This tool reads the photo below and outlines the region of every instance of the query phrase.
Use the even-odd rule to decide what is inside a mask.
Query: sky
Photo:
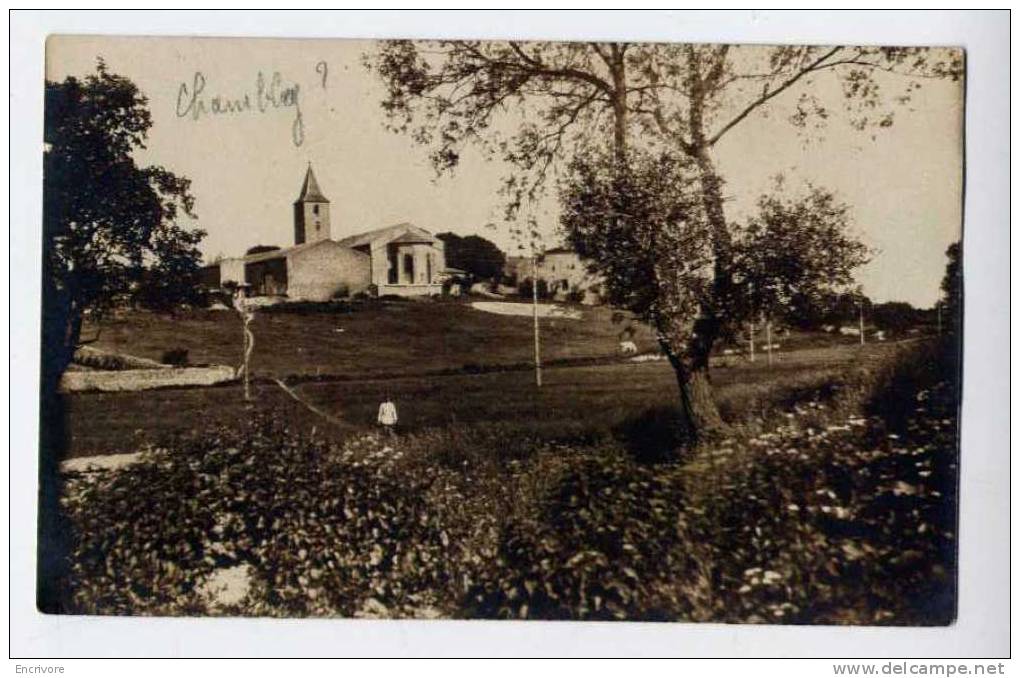
[[[50,81],[89,74],[101,55],[111,71],[130,78],[148,99],[153,121],[146,148],[135,155],[140,164],[158,164],[191,180],[199,226],[209,233],[201,246],[205,258],[239,255],[255,244],[293,245],[293,206],[309,163],[330,203],[333,238],[408,220],[429,231],[484,235],[512,254],[517,246],[502,218],[498,187],[507,167],[468,151],[453,176],[436,177],[425,148],[384,128],[382,83],[361,65],[362,54],[373,49],[373,42],[346,40],[175,38],[131,38],[100,36],[54,36],[47,41],[46,76]],[[960,238],[962,206],[962,83],[929,82],[897,116],[894,125],[873,135],[850,130],[837,110],[825,128],[807,138],[788,124],[784,111],[797,97],[783,94],[767,115],[755,114],[724,137],[716,148],[716,164],[725,181],[728,219],[740,221],[752,213],[757,196],[769,191],[780,172],[792,192],[809,183],[832,190],[852,208],[855,232],[874,252],[872,260],[856,273],[864,292],[875,301],[907,301],[919,307],[931,307],[938,297],[947,246]],[[261,75],[263,92],[275,91],[277,104],[236,113],[211,113],[213,96],[256,99]],[[557,244],[555,200],[548,199],[540,216],[548,245]],[[823,93],[838,94],[835,81],[817,84]],[[197,77],[203,91],[193,100]]]

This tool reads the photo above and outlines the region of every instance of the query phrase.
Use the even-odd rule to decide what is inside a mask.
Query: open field
[[[397,403],[402,433],[459,423],[504,422],[559,437],[612,431],[632,424],[652,411],[669,411],[676,406],[676,383],[667,362],[625,363],[617,353],[620,334],[629,325],[640,352],[654,352],[657,344],[646,326],[613,318],[613,311],[599,307],[571,307],[582,314],[582,320],[547,318],[541,322],[543,359],[553,364],[545,369],[543,389],[534,387],[531,318],[482,313],[465,302],[381,301],[355,306],[353,310],[277,310],[259,312],[253,324],[256,340],[252,363],[257,408],[285,414],[293,427],[343,434],[374,429],[378,404],[387,396]],[[243,403],[241,386],[236,384],[205,388],[173,388],[133,393],[82,393],[67,397],[69,441],[67,457],[126,453],[161,442],[168,435],[217,426],[236,426],[252,416],[253,408]],[[799,335],[786,344],[803,348],[778,352],[771,367],[762,355],[754,364],[739,356],[719,356],[712,376],[723,415],[734,421],[761,413],[787,390],[816,386],[859,357],[860,346],[825,336]],[[173,317],[133,311],[106,322],[94,347],[156,360],[170,348],[186,348],[192,363],[236,364],[240,336],[239,321],[232,311],[192,311]],[[283,378],[303,401],[331,414],[338,422],[324,420],[272,381]],[[870,345],[865,354],[888,350],[886,345]],[[588,359],[602,361],[596,365],[563,364]]]
[[[455,423],[508,422],[550,435],[563,436],[608,431],[627,424],[656,409],[675,408],[678,396],[673,372],[665,361],[545,369],[543,388],[536,389],[532,370],[517,370],[478,374],[295,383],[292,388],[299,396],[343,422],[340,426],[328,422],[298,403],[271,380],[254,385],[259,409],[280,411],[295,428],[330,430],[337,435],[374,429],[378,405],[386,395],[397,403],[402,433]],[[69,456],[124,453],[158,441],[170,434],[209,427],[238,424],[252,414],[243,402],[240,385],[207,388],[167,389],[135,393],[83,393],[67,397],[71,438]],[[862,357],[858,347],[839,346],[825,349],[808,349],[782,354],[771,367],[762,359],[753,364],[743,361],[712,371],[716,394],[724,415],[733,420],[762,413],[792,390],[814,388]],[[892,350],[892,345],[867,346],[863,359],[871,359]]]

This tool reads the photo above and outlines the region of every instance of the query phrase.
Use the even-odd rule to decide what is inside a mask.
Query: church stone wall
[[[346,293],[352,295],[367,290],[371,282],[371,261],[369,256],[331,241],[324,241],[320,244],[294,253],[288,257],[288,274],[287,297],[292,300],[325,301]]]

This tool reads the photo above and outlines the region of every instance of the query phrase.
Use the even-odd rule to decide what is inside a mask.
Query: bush
[[[160,362],[164,364],[180,367],[188,365],[189,350],[185,348],[175,348],[167,351],[163,352]]]
[[[367,605],[401,617],[424,605],[423,593],[442,591],[448,580],[444,563],[448,541],[424,502],[435,473],[398,477],[389,471],[380,440],[357,440],[338,450],[315,438],[302,438],[290,432],[283,422],[262,416],[239,433],[225,430],[173,441],[173,454],[154,454],[141,463],[98,480],[73,477],[65,504],[76,529],[70,586],[72,611],[91,614],[191,614],[209,612],[297,616],[312,614],[354,615]],[[201,583],[217,570],[246,564],[252,571],[252,590],[245,600],[225,609],[210,608],[198,592]]]
[[[308,315],[324,313],[345,314],[353,312],[366,302],[340,299],[334,299],[329,301],[290,301],[266,306],[259,309],[259,313]]]
[[[680,487],[667,473],[655,473],[632,462],[616,450],[608,449],[577,457],[556,469],[544,468],[541,476],[548,488],[537,498],[532,514],[511,522],[503,531],[496,560],[478,574],[480,581],[469,591],[466,604],[469,617],[537,619],[634,619],[657,620],[689,618],[706,596],[708,582],[700,574],[682,510]]]
[[[730,446],[704,451],[699,471],[688,478],[690,527],[695,540],[704,545],[717,585],[712,618],[734,622],[947,624],[954,618],[957,432],[955,384],[940,368],[918,370],[923,365],[931,366],[930,347],[918,346],[893,356],[882,368],[852,374],[830,407],[817,402],[794,405],[786,424],[764,434],[730,442]],[[874,403],[891,398],[901,403],[898,409],[874,408]],[[849,401],[856,401],[856,411],[872,412],[870,419],[849,412]]]
[[[533,298],[532,283],[532,278],[525,278],[520,283],[518,287],[518,294],[522,297],[529,299]],[[544,300],[550,299],[552,295],[549,289],[548,283],[543,279],[538,279],[537,295],[539,299]]]

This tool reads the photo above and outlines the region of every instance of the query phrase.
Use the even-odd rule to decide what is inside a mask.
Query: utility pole
[[[749,314],[749,361],[754,363],[755,359],[754,333],[755,332],[754,311],[751,310]],[[754,309],[753,296],[753,282],[749,281],[746,293],[749,306],[750,309]]]
[[[753,318],[749,323],[749,356],[750,362],[755,362],[755,342],[754,344],[755,324]]]
[[[243,385],[244,401],[250,403],[252,400],[250,386],[250,360],[254,344],[254,336],[250,328],[250,324],[254,318],[254,309],[247,304],[244,288],[239,286],[233,297],[233,304],[242,321],[243,343],[242,365],[238,368],[238,372],[243,378]]]
[[[865,346],[864,314],[864,309],[863,300],[859,300],[859,324],[860,344]]]
[[[532,255],[532,286],[533,308],[534,348],[535,373],[536,385],[539,389],[542,385],[542,377],[540,351],[539,317],[538,296],[537,288],[538,284],[537,267],[537,257],[533,250]]]

